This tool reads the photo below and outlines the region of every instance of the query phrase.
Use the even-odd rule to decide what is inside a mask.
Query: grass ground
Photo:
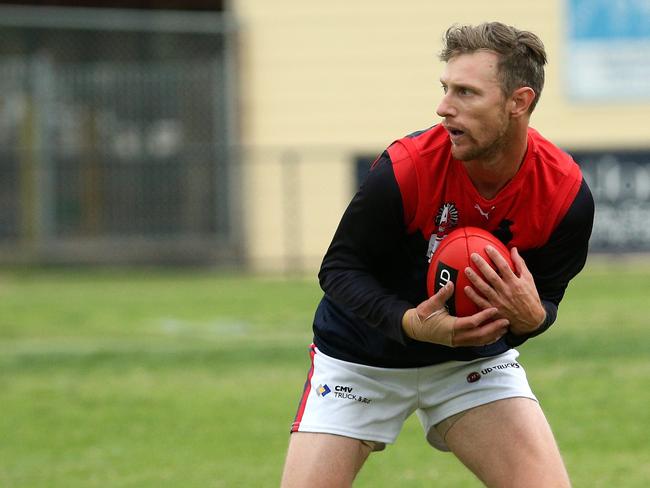
[[[290,425],[307,369],[311,315],[321,294],[314,279],[278,279],[182,271],[0,270],[0,487],[61,487],[277,487]],[[647,487],[650,476],[650,418],[648,300],[650,296],[650,262],[602,261],[594,262],[570,285],[557,324],[547,333],[520,348],[528,376],[551,421],[573,479],[574,487]],[[427,449],[416,420],[409,419],[396,445],[370,458],[355,487],[476,487],[481,486],[452,456]]]

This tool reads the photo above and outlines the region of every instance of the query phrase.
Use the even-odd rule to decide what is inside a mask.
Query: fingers
[[[402,319],[402,326],[407,336],[416,340],[454,347],[461,346],[480,346],[495,342],[507,332],[509,321],[503,318],[497,318],[498,311],[494,306],[467,317],[456,317],[450,316],[444,307],[438,308],[427,316],[423,316],[435,301],[429,299],[416,308],[407,310]],[[437,293],[434,297],[444,297],[448,291]]]
[[[513,262],[517,276],[521,277],[525,275],[530,273],[523,259],[519,253],[516,247],[511,248],[511,258]]]
[[[496,267],[498,273],[502,278],[507,279],[515,275],[504,257],[492,246],[488,245],[485,249],[486,253],[490,258]]]
[[[452,297],[454,290],[454,286],[451,281],[446,283],[440,290],[425,301],[420,304],[417,308],[421,316],[425,317],[434,311],[443,308],[448,299]]]
[[[434,296],[439,302],[445,303],[448,299],[452,297],[454,289],[454,285],[452,281],[448,281]]]
[[[465,274],[473,286],[481,295],[489,300],[494,300],[496,294],[495,289],[498,289],[502,287],[502,282],[496,273],[481,257],[473,253],[472,258],[476,256],[477,260],[472,259],[488,282],[485,281],[476,271],[470,267],[465,268]],[[484,270],[482,265],[485,265],[488,269]],[[468,297],[472,300],[472,295]],[[475,302],[479,307],[481,305]],[[481,263],[477,261],[481,259]],[[488,284],[489,281],[492,285]]]
[[[485,297],[493,301],[497,294],[502,294],[506,291],[507,283],[511,283],[517,277],[504,257],[492,246],[485,246],[486,253],[494,265],[494,269],[479,253],[473,253],[470,258],[473,264],[480,273],[480,274],[470,267],[465,268],[465,274],[477,290]],[[479,306],[483,306],[475,301],[473,296],[469,297]],[[524,267],[523,260],[519,257]],[[492,301],[492,305],[496,304]]]
[[[470,286],[465,286],[464,291],[465,295],[481,310],[489,308],[492,306],[484,297],[480,295]]]
[[[454,330],[453,341],[453,346],[457,347],[462,346],[481,346],[491,344],[497,341],[507,333],[509,321],[505,319],[497,319],[476,327],[459,331],[458,329]]]
[[[455,331],[463,331],[475,329],[480,327],[487,322],[494,321],[498,312],[497,308],[491,307],[466,317],[458,317],[454,327]]]
[[[490,344],[497,341],[507,332],[509,323],[507,319],[496,317],[497,309],[493,307],[481,311],[471,316],[458,318],[454,324],[453,339],[453,346],[480,346]]]

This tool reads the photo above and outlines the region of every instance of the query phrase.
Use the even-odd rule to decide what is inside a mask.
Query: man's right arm
[[[394,282],[391,273],[399,271],[391,269],[391,263],[395,261],[396,253],[401,252],[406,234],[402,199],[389,156],[385,151],[373,165],[361,187],[345,211],[323,261],[319,275],[320,286],[332,300],[364,321],[368,326],[376,328],[389,337],[402,343],[407,340],[401,325],[403,314],[414,305],[398,296],[398,291],[390,287]]]

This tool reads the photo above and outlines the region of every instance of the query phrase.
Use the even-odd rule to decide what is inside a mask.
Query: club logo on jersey
[[[430,237],[427,254],[427,258],[430,263],[433,254],[449,231],[458,224],[459,213],[457,208],[453,202],[445,202],[440,208],[435,218],[435,224],[436,228]]]
[[[448,227],[452,227],[456,225],[458,221],[458,210],[453,202],[445,202],[440,208],[435,218],[435,222],[436,226]]]

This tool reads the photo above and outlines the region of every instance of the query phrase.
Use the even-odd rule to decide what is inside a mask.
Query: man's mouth
[[[461,137],[465,135],[465,131],[455,127],[445,126],[446,130],[447,130],[449,135],[452,142],[452,143],[456,144],[459,140]]]
[[[451,137],[456,138],[461,136],[465,134],[465,131],[457,127],[452,126],[448,125],[444,125],[445,128],[448,132]]]

